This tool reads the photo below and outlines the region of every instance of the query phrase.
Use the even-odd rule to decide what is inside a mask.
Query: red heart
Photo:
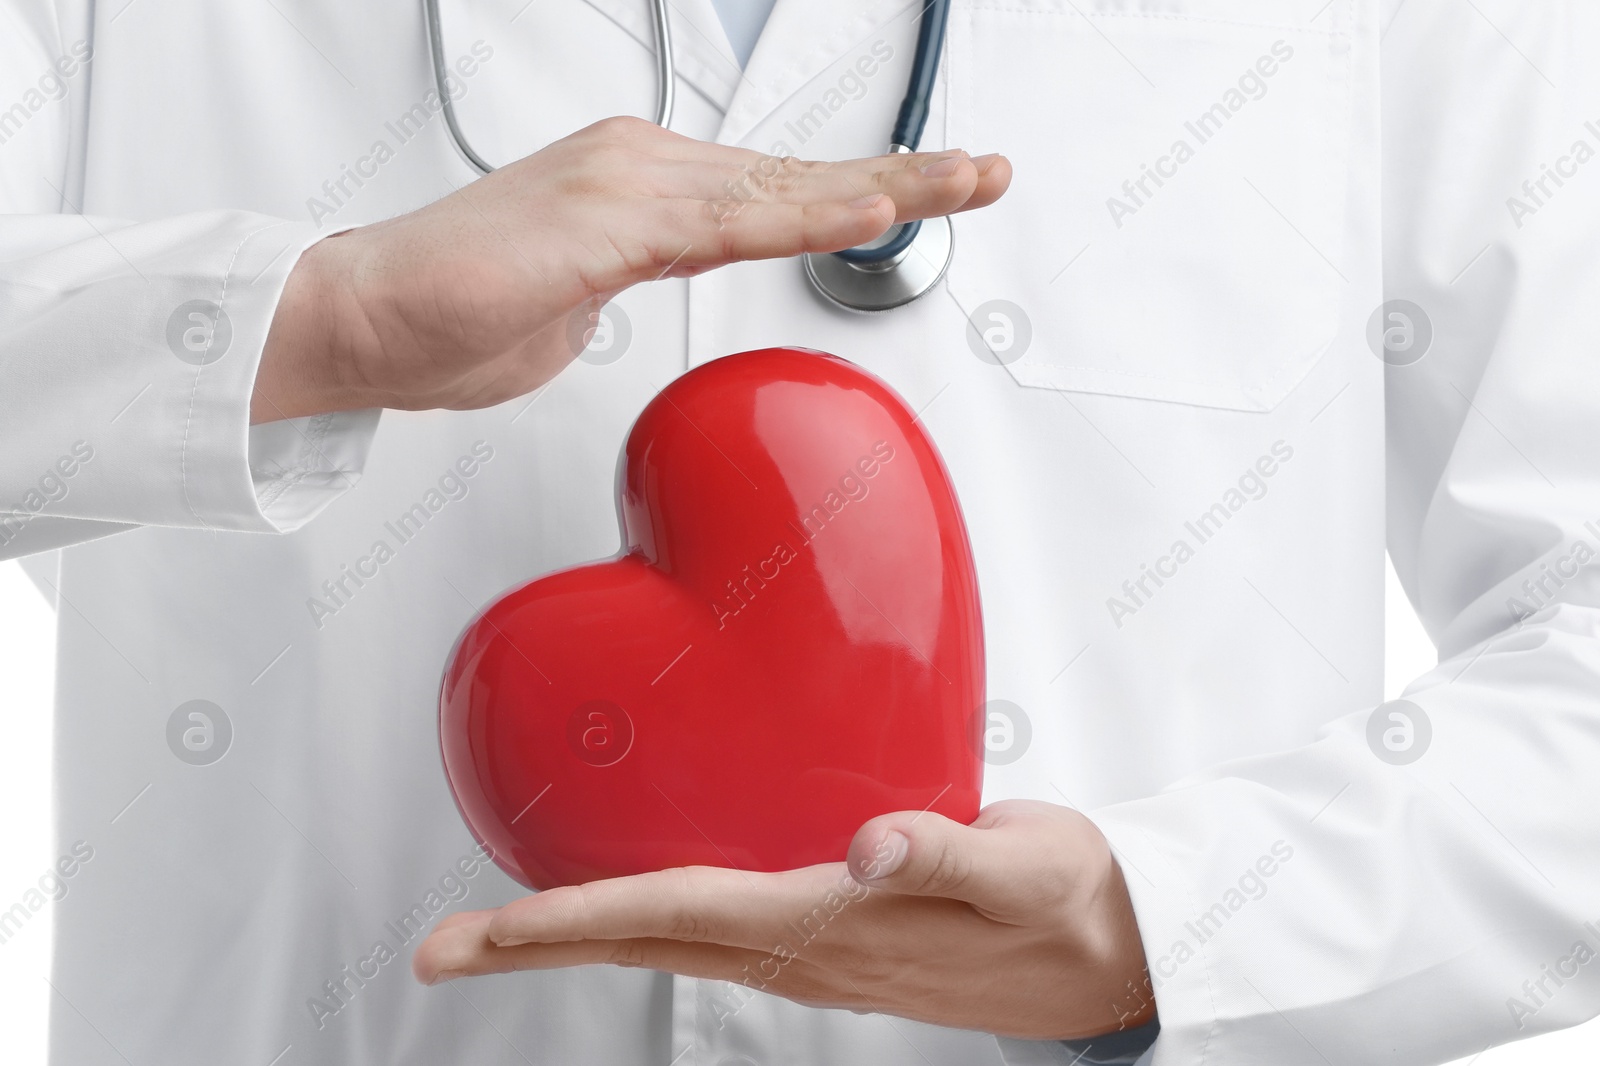
[[[984,662],[978,589],[962,515],[946,469],[913,411],[882,381],[835,356],[777,347],[715,360],[672,381],[643,411],[629,435],[620,488],[624,552],[612,559],[549,574],[502,595],[466,628],[452,653],[441,690],[441,741],[447,777],[466,822],[508,873],[527,886],[542,888],[683,865],[779,870],[842,860],[854,833],[866,820],[888,811],[930,809],[967,824],[977,813],[981,788]]]

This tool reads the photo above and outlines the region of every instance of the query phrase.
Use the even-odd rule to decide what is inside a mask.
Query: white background
[[[53,612],[16,563],[0,563],[0,737],[0,877],[0,911],[19,900],[54,861],[50,769],[52,762],[51,706],[54,669]],[[48,1010],[69,1009],[53,998],[48,982],[51,914],[48,906],[0,948],[0,1045],[6,1066],[44,1066]],[[1591,1066],[1600,1061],[1600,1025],[1598,1021],[1580,1028],[1488,1051],[1469,1061],[1474,1066]],[[1388,580],[1386,698],[1396,698],[1408,681],[1433,665],[1435,654],[1390,571]]]

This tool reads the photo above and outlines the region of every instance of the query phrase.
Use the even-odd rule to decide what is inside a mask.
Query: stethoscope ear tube
[[[437,0],[422,0],[432,73],[451,141],[464,160],[481,174],[487,174],[495,169],[474,150],[461,129],[448,85],[448,70],[443,51],[442,31]],[[668,11],[669,0],[651,0],[656,51],[657,81],[657,104],[654,122],[665,129],[670,124],[675,102],[675,68]]]
[[[442,32],[438,8],[438,0],[422,0],[431,65],[436,91],[440,99],[447,128],[454,147],[466,162],[481,174],[489,174],[494,168],[477,154],[468,141],[460,128],[447,82],[447,67],[443,53]]]

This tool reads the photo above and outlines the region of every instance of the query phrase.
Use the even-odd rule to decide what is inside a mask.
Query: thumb
[[[905,811],[880,816],[867,822],[855,835],[848,851],[847,868],[854,879],[868,887],[906,895],[935,896],[965,901],[988,911],[1009,911],[1019,895],[1017,883],[1023,842],[1002,828],[985,828],[985,817],[969,827],[932,812]]]

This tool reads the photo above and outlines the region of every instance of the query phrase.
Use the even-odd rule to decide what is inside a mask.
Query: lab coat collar
[[[736,144],[816,76],[898,21],[914,23],[926,6],[926,0],[778,0],[757,43],[726,112],[717,140],[725,144]],[[715,15],[708,0],[699,0],[699,4]],[[884,129],[885,145],[891,131]]]

